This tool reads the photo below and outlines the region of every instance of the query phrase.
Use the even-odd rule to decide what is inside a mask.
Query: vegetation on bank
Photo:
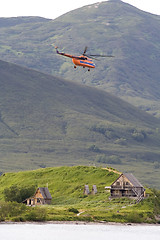
[[[100,168],[83,166],[78,166],[74,167],[62,167],[41,169],[33,171],[3,174],[0,178],[0,221],[71,221],[118,222],[125,223],[129,222],[138,223],[160,223],[160,191],[147,188],[146,192],[148,197],[138,204],[132,199],[125,198],[117,199],[109,199],[110,193],[105,190],[105,186],[110,186],[113,181],[118,177],[118,174],[110,170]],[[13,193],[16,188],[17,197],[25,189],[29,189],[33,191],[33,188],[46,186],[47,184],[52,196],[52,204],[43,206],[29,207],[21,203],[18,203],[19,199],[15,200],[14,198],[8,199],[8,193]],[[95,195],[89,195],[87,196],[83,195],[84,184],[88,184],[90,189],[95,183],[99,192]],[[15,194],[11,194],[12,198]]]

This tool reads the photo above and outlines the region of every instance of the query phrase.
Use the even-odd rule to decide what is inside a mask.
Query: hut
[[[90,194],[89,187],[88,185],[85,185],[83,194],[85,195],[89,195]]]
[[[51,202],[52,198],[50,193],[47,187],[41,187],[37,188],[37,189],[34,195],[31,197],[25,200],[23,203],[25,203],[29,206],[40,205],[51,204]]]
[[[97,189],[96,185],[93,185],[92,188],[91,194],[93,195],[97,194]]]
[[[110,189],[111,197],[133,197],[139,199],[139,200],[145,197],[145,190],[143,186],[141,184],[135,177],[133,174],[129,173],[122,173],[112,184]]]

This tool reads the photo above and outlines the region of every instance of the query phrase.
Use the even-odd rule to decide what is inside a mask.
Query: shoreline
[[[119,226],[160,226],[160,224],[154,223],[156,224],[150,223],[152,224],[146,223],[126,223],[110,222],[102,222],[104,221],[97,222],[93,222],[77,221],[53,221],[37,222],[36,221],[30,222],[32,221],[24,222],[19,222],[7,221],[3,221],[5,222],[0,222],[0,225],[7,224],[21,224],[19,225],[25,224],[29,224],[42,225],[53,224],[57,225],[55,224],[73,225],[102,225]]]

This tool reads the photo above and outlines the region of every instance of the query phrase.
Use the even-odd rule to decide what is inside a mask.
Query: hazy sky
[[[98,2],[98,0],[26,0],[3,0],[1,1],[0,10],[0,17],[7,17],[28,16],[39,16],[53,19],[65,13],[77,8],[94,3]],[[160,15],[160,0],[123,0],[123,2],[126,2],[142,10],[152,13]]]

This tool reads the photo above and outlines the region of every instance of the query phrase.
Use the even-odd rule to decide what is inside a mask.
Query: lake
[[[106,239],[113,240],[144,240],[160,240],[160,226],[146,225],[124,225],[90,224],[50,224],[52,223],[46,224],[26,223],[10,224],[12,223],[6,224],[1,223],[0,226],[0,239],[3,240],[52,240],[94,240],[108,240]]]

